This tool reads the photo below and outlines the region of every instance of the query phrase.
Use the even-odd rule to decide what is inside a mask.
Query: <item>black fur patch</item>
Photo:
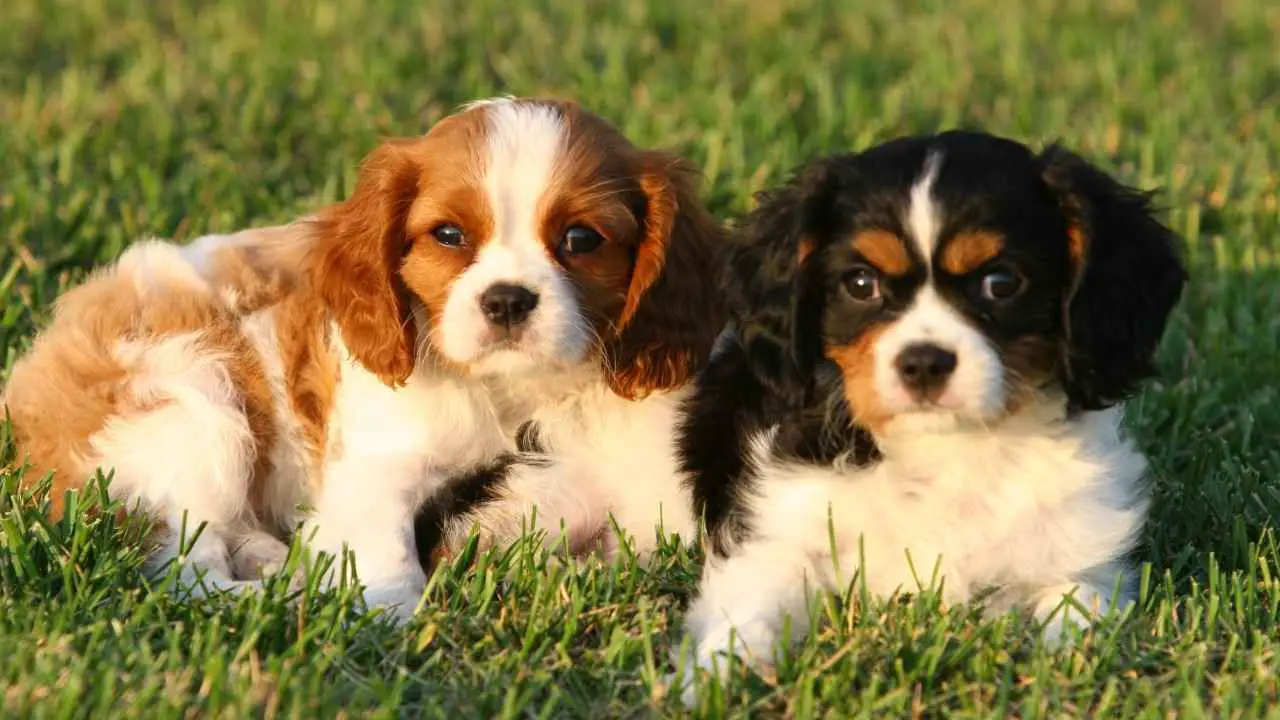
[[[689,479],[685,482],[691,493],[695,515],[702,517],[713,550],[722,555],[750,532],[745,504],[746,496],[752,488],[754,471],[748,454],[750,437],[764,427],[767,392],[748,364],[746,351],[738,342],[734,342],[713,359],[698,380],[696,394],[686,402],[678,434],[681,469]]]
[[[517,450],[522,453],[541,453],[545,452],[539,436],[540,429],[536,421],[530,420],[522,424],[518,429],[515,437]]]
[[[695,395],[686,403],[678,437],[682,471],[688,475],[695,513],[703,519],[713,552],[722,556],[751,535],[749,500],[755,486],[755,471],[750,456],[752,438],[774,424],[779,425],[772,450],[776,456],[816,463],[829,463],[847,452],[853,465],[863,465],[876,461],[880,454],[869,434],[851,423],[841,395],[838,377],[828,368],[820,374],[814,401],[797,408],[766,388],[754,374],[745,349],[735,341],[711,362],[699,379]]]
[[[415,540],[420,562],[425,566],[429,564],[434,553],[440,550],[448,524],[500,498],[501,487],[511,468],[517,461],[515,455],[505,455],[490,463],[453,477],[423,505],[416,514],[414,524]]]

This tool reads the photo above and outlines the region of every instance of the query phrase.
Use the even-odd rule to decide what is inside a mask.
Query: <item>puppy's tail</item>
[[[279,302],[296,288],[303,275],[313,236],[308,230],[309,217],[284,225],[249,229],[230,234],[201,236],[185,246],[154,239],[134,243],[121,257],[116,269],[119,273],[131,276],[140,293],[179,287],[207,292],[216,301],[236,315],[250,314]]]

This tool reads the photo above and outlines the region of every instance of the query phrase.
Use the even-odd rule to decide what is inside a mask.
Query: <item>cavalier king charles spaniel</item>
[[[62,297],[52,324],[14,368],[5,396],[29,480],[53,470],[56,493],[80,485],[96,468],[115,469],[111,494],[139,504],[161,524],[157,560],[185,556],[184,577],[200,576],[204,587],[239,589],[285,558],[285,537],[299,525],[314,550],[352,553],[367,604],[412,613],[426,583],[415,545],[414,516],[421,506],[488,512],[495,523],[525,506],[520,492],[543,490],[545,463],[526,461],[512,478],[502,472],[532,446],[626,450],[627,436],[674,421],[680,390],[705,359],[722,322],[712,277],[722,233],[697,199],[694,169],[673,154],[636,148],[606,121],[570,102],[510,98],[477,102],[438,123],[425,136],[384,142],[365,159],[349,199],[287,226],[205,238],[185,248],[157,242],[136,244],[114,266]],[[611,493],[631,494],[642,470],[632,463],[632,474],[578,489],[572,506],[555,508],[573,544],[603,536]],[[692,513],[673,478],[670,512],[683,527],[693,527]],[[457,515],[436,514],[426,532],[447,535]],[[205,527],[194,545],[184,547],[178,530]],[[663,510],[655,505],[638,523],[654,520]]]
[[[1043,623],[1049,640],[1132,598],[1134,578],[1127,557],[1140,536],[1147,506],[1144,456],[1121,431],[1122,404],[1154,370],[1153,355],[1186,280],[1174,233],[1153,218],[1149,195],[1128,188],[1060,146],[1036,154],[1019,143],[981,133],[955,131],[895,140],[861,152],[813,161],[782,187],[766,195],[730,244],[726,289],[736,340],[715,356],[699,380],[680,433],[683,461],[709,534],[710,556],[687,620],[695,665],[710,670],[720,653],[767,665],[785,626],[802,636],[807,630],[809,594],[816,589],[844,590],[854,580],[881,597],[935,586],[946,602],[985,601],[990,612],[1026,607]]]

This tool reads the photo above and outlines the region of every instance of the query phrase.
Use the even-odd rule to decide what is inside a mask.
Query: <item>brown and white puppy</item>
[[[521,431],[547,448],[576,448],[612,442],[635,427],[672,423],[679,390],[707,357],[720,320],[711,278],[719,231],[696,197],[693,170],[675,155],[636,148],[604,120],[569,102],[504,98],[472,104],[420,137],[386,142],[367,157],[350,198],[288,228],[305,254],[295,286],[270,308],[242,313],[245,287],[224,281],[234,245],[214,237],[187,248],[153,244],[130,250],[113,270],[67,295],[52,326],[14,370],[7,397],[22,451],[40,468],[55,468],[61,485],[77,483],[97,466],[116,468],[112,493],[140,502],[170,527],[208,523],[191,558],[226,588],[240,570],[227,556],[247,537],[256,543],[255,556],[276,559],[284,547],[274,540],[302,522],[317,551],[352,551],[367,603],[411,612],[425,583],[414,541],[414,513],[429,499],[484,498],[492,517],[515,518],[565,476],[543,462],[502,489],[476,482],[516,459]],[[574,490],[569,529],[590,538],[602,535],[616,482]],[[669,483],[683,528],[693,524],[673,472]],[[182,292],[204,311],[169,320]],[[126,298],[104,310],[103,297]],[[250,289],[270,274],[256,271]],[[161,555],[177,554],[176,538]]]

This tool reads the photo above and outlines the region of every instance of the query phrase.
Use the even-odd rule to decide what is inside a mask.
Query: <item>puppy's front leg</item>
[[[425,585],[425,576],[418,559],[413,526],[414,513],[433,485],[436,475],[420,457],[383,456],[379,457],[348,457],[328,465],[315,511],[304,530],[304,537],[312,538],[312,549],[332,554],[340,563],[344,548],[350,550],[368,609],[385,608],[398,620],[409,618],[416,609]]]
[[[1030,599],[1034,616],[1043,626],[1043,636],[1045,643],[1051,647],[1056,647],[1071,641],[1070,630],[1075,629],[1084,630],[1100,617],[1113,609],[1122,610],[1133,601],[1124,591],[1118,596],[1104,586],[1086,581],[1063,583],[1043,588],[1034,593]]]
[[[735,549],[730,557],[710,559],[705,568],[699,594],[690,609],[686,622],[694,655],[685,664],[686,679],[696,666],[723,678],[730,656],[737,656],[756,668],[772,664],[774,647],[780,638],[789,641],[803,637],[808,631],[808,597],[817,585],[827,585],[827,579],[806,556],[802,548],[788,543],[766,540],[753,540]],[[686,684],[685,701],[693,700],[693,684]],[[791,635],[783,636],[788,627]]]

